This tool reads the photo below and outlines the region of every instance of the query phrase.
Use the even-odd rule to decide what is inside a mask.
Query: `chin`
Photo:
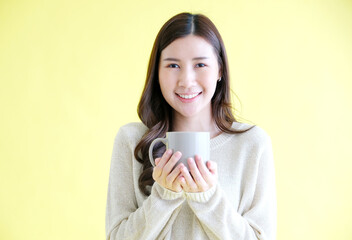
[[[199,112],[193,111],[191,112],[179,112],[180,115],[185,118],[192,118],[197,116],[198,114],[199,116]]]

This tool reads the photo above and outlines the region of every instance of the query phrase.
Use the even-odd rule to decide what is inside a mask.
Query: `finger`
[[[217,173],[217,163],[212,161],[208,161],[207,164],[207,166],[210,172],[214,175],[218,174]]]
[[[177,192],[179,192],[185,189],[183,187],[182,185],[185,184],[185,181],[183,176],[181,172],[180,173],[177,177],[174,182],[174,190],[175,188]]]
[[[177,179],[177,180],[179,183],[180,185],[181,183],[181,186],[185,185],[186,183],[185,177],[183,176],[182,172],[182,170],[180,174]]]
[[[169,149],[165,151],[160,160],[157,167],[161,168],[162,169],[168,161],[172,154],[172,150],[170,149]]]
[[[195,158],[196,164],[201,175],[207,184],[208,183],[212,180],[212,176],[207,166],[206,165],[198,155],[196,155]]]
[[[184,176],[182,174],[180,177],[179,175],[178,181],[181,187],[185,192],[189,192],[189,189]]]
[[[177,175],[171,183],[171,181],[167,184],[170,184],[169,190],[170,189],[177,192],[182,191],[182,188],[178,180],[178,179],[181,175],[181,174],[180,170],[179,170]]]
[[[177,152],[173,154],[169,160],[167,162],[163,168],[163,171],[162,176],[166,178],[166,176],[170,174],[170,173],[173,169],[178,160],[180,159],[182,155],[181,152],[177,151]]]
[[[194,181],[200,190],[203,191],[205,189],[206,189],[207,184],[204,179],[199,170],[196,164],[196,163],[193,158],[189,158],[188,161],[188,162],[192,176],[194,180]]]
[[[193,191],[197,189],[197,185],[191,175],[189,171],[186,167],[182,167],[184,168],[181,168],[181,171],[183,175],[185,180],[185,184],[183,186],[186,192],[187,191]]]
[[[173,170],[175,166],[178,161],[182,157],[182,153],[178,151],[174,153],[169,160],[165,165],[164,167],[164,171],[168,174]]]
[[[191,191],[186,179],[187,178],[183,175],[182,170],[181,168],[181,174],[178,179],[178,181],[180,184],[182,188],[185,192],[189,192]],[[187,169],[186,171],[188,171]]]
[[[174,183],[177,178],[181,173],[181,169],[182,165],[181,167],[180,165],[176,167],[166,178],[166,183],[170,186],[174,185]]]
[[[162,173],[162,169],[158,166],[159,161],[160,163],[160,158],[156,158],[155,161],[155,165],[156,165],[153,169],[153,171],[152,176],[155,181],[158,177],[160,177],[161,173]]]
[[[163,154],[164,155],[160,158],[155,159],[156,165],[153,170],[153,174],[152,175],[154,180],[155,180],[161,176],[163,171],[163,168],[166,163],[170,157],[172,153],[172,150],[168,150]],[[157,161],[158,159],[158,163]]]
[[[200,158],[197,154],[195,157],[195,161],[198,169],[202,176],[204,177],[209,174],[209,170],[205,164],[202,160],[201,157]]]

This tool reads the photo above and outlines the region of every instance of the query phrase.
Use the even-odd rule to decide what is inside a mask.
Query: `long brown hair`
[[[166,133],[172,126],[172,109],[163,97],[160,88],[158,76],[158,70],[161,52],[171,43],[175,40],[189,35],[193,35],[201,37],[206,40],[213,46],[218,59],[219,66],[221,71],[221,81],[218,82],[214,95],[211,101],[212,109],[212,113],[217,126],[222,131],[228,133],[241,133],[247,130],[236,130],[231,128],[232,123],[237,121],[233,115],[231,103],[231,94],[229,76],[228,61],[223,41],[217,29],[210,19],[201,14],[180,13],[169,20],[164,24],[156,37],[150,57],[144,89],[138,107],[138,114],[140,119],[148,128],[148,130],[137,145],[134,152],[135,157],[143,166],[143,170],[139,178],[139,189],[146,195],[150,195],[150,187],[154,182],[152,176],[153,168],[149,160],[148,151],[150,145],[153,140],[158,137],[164,137]],[[154,157],[160,157],[165,150],[165,146],[161,144],[155,147]]]

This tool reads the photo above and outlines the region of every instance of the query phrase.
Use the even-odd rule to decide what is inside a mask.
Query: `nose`
[[[191,68],[190,67],[186,67],[181,70],[178,81],[178,86],[180,87],[187,88],[185,89],[190,88],[195,85],[196,77],[195,71]]]

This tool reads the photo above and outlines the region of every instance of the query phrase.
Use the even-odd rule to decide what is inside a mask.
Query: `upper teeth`
[[[199,94],[197,93],[190,95],[183,95],[179,94],[180,97],[186,99],[190,99],[195,97]]]

